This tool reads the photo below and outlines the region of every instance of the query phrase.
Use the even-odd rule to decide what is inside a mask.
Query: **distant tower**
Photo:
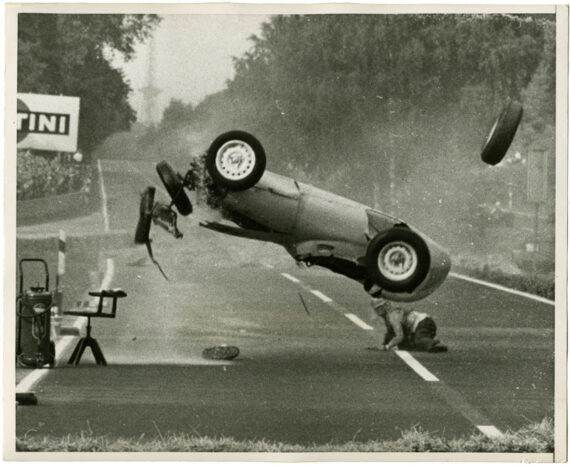
[[[150,126],[155,124],[157,121],[157,97],[161,92],[155,85],[155,76],[156,42],[154,36],[150,40],[148,48],[148,56],[146,86],[140,89],[143,97],[143,114],[141,120],[145,124]]]

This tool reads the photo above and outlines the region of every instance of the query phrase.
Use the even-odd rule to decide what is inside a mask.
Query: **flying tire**
[[[511,100],[503,109],[501,113],[494,123],[483,146],[481,153],[481,159],[486,163],[490,165],[496,165],[503,159],[514,137],[522,117],[523,112],[523,108],[521,104]]]

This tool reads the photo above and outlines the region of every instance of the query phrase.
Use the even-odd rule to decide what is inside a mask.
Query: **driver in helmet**
[[[398,348],[402,350],[411,350],[433,352],[446,352],[448,348],[435,338],[437,329],[435,322],[428,314],[419,312],[411,309],[395,306],[385,299],[381,297],[381,289],[375,285],[364,287],[372,297],[371,305],[375,313],[382,318],[387,329],[382,346],[382,350],[390,350],[394,348]]]

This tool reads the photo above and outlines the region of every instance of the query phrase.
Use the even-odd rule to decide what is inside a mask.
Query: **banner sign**
[[[77,146],[80,98],[78,97],[17,93],[17,149],[33,149],[53,151],[72,152],[77,151]]]

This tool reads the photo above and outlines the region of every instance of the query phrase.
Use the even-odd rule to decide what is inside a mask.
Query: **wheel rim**
[[[418,257],[415,249],[405,242],[401,241],[395,241],[387,244],[381,249],[378,258],[378,268],[382,275],[391,280],[399,282],[410,278],[414,273],[418,266]]]
[[[256,159],[255,152],[250,145],[240,140],[232,140],[223,144],[218,150],[216,154],[216,167],[218,171],[224,178],[236,181],[244,179],[252,173],[255,167],[255,163]]]

